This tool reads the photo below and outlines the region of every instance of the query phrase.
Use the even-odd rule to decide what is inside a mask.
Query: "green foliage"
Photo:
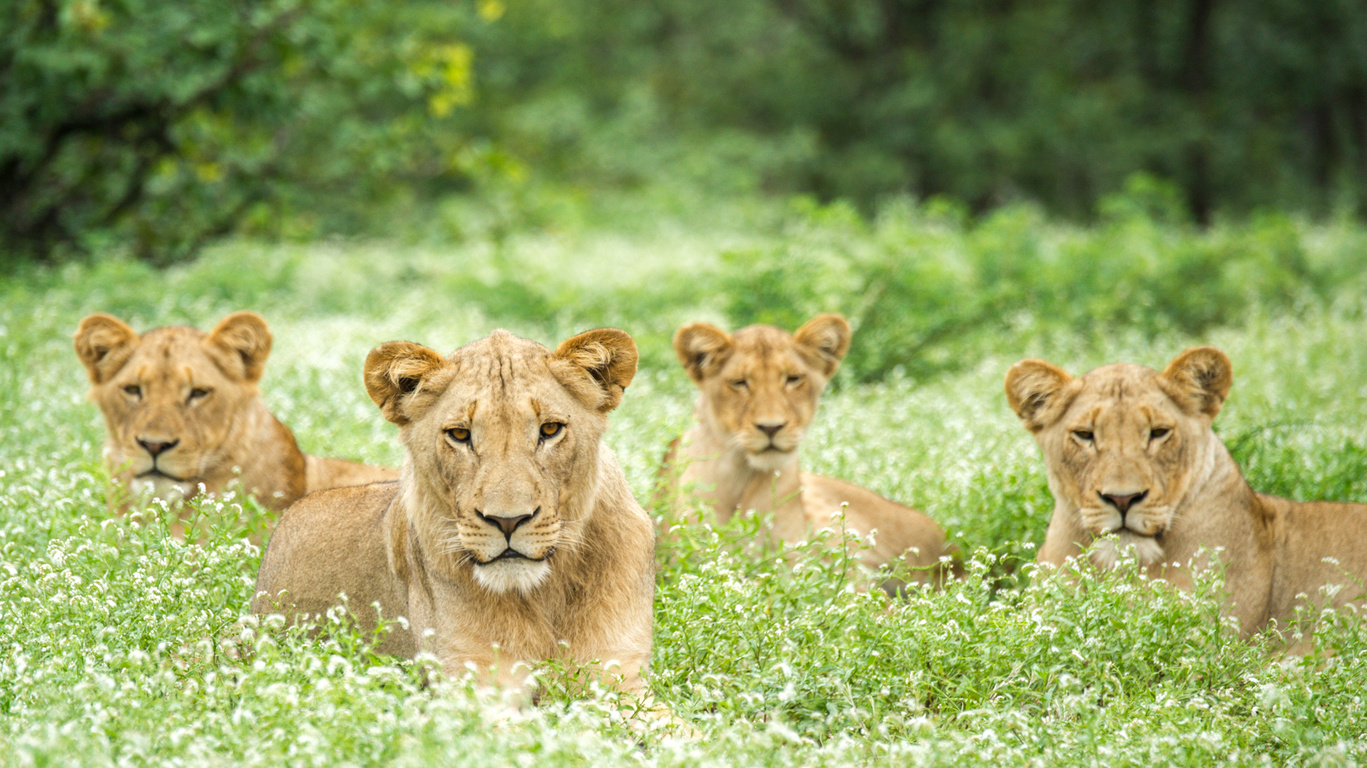
[[[0,20],[0,170],[0,252],[6,257],[50,258],[71,251],[99,251],[128,242],[136,253],[161,264],[181,258],[208,240],[243,226],[252,231],[290,235],[318,228],[318,216],[331,216],[328,231],[345,231],[367,207],[394,200],[397,188],[413,194],[462,182],[475,153],[459,126],[457,109],[472,99],[472,51],[463,39],[464,30],[478,23],[473,10],[451,3],[427,1],[385,5],[334,0],[204,1],[12,0]]]
[[[961,357],[965,343],[998,350],[993,340],[1024,331],[1036,335],[1058,332],[1105,334],[1125,329],[1155,338],[1175,332],[1193,334],[1243,318],[1252,304],[1279,310],[1338,291],[1335,280],[1354,270],[1347,255],[1319,258],[1303,225],[1283,215],[1264,215],[1241,224],[1227,223],[1203,229],[1154,217],[1139,194],[1108,199],[1106,218],[1096,227],[1083,229],[1046,224],[1036,207],[1008,205],[977,221],[962,215],[957,207],[937,202],[920,208],[890,204],[870,223],[843,204],[825,207],[804,203],[779,241],[726,254],[724,310],[738,324],[768,322],[792,329],[817,312],[838,308],[849,316],[862,343],[853,349],[845,367],[858,379],[882,378],[896,367],[918,376],[973,363]]]

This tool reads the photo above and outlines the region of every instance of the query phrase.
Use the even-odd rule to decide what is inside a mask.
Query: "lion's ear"
[[[226,373],[253,383],[259,381],[263,374],[266,360],[271,350],[273,339],[265,320],[254,312],[243,311],[231,314],[221,320],[209,333],[203,341],[206,350]]]
[[[380,408],[383,415],[389,422],[402,426],[412,419],[405,406],[410,396],[418,390],[424,378],[443,367],[446,362],[440,354],[424,346],[404,341],[394,341],[379,345],[368,354],[364,367],[363,379],[369,396]]]
[[[76,354],[87,369],[92,383],[99,384],[111,378],[126,363],[139,337],[126,323],[108,314],[96,313],[81,320],[73,339]]]
[[[1005,378],[1005,390],[1010,406],[1031,432],[1037,432],[1052,423],[1060,414],[1062,401],[1058,394],[1074,379],[1061,369],[1043,360],[1027,359],[1017,363],[1010,368]]]
[[[677,356],[691,379],[698,384],[719,364],[732,344],[730,336],[717,327],[704,323],[692,323],[680,327],[673,338],[673,346]]]
[[[849,323],[839,314],[827,313],[818,315],[806,323],[793,334],[795,342],[816,353],[827,377],[834,374],[850,346],[852,332]]]
[[[562,342],[554,352],[554,358],[566,362],[588,373],[602,391],[597,410],[608,412],[620,404],[624,390],[634,378],[637,369],[638,353],[635,342],[626,332],[615,329],[596,329],[575,336]]]
[[[1160,375],[1160,382],[1171,397],[1185,410],[1191,413],[1201,413],[1213,419],[1220,411],[1232,385],[1232,365],[1228,357],[1221,351],[1212,347],[1206,346],[1188,349],[1173,360]]]

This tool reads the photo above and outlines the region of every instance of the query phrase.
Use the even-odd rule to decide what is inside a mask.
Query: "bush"
[[[75,252],[104,250],[111,242],[130,243],[137,254],[160,263],[176,260],[245,222],[250,230],[282,233],[281,213],[302,214],[291,223],[306,228],[320,216],[332,216],[333,230],[371,204],[435,185],[448,186],[462,179],[472,151],[457,120],[458,108],[471,99],[472,51],[461,38],[477,22],[474,11],[436,0],[396,4],[355,3],[344,0],[129,0],[125,2],[20,0],[6,4],[0,37],[0,229],[0,254],[48,260]]]

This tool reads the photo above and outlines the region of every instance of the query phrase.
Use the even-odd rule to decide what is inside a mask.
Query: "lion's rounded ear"
[[[831,313],[819,314],[806,323],[793,334],[795,342],[816,353],[827,377],[833,375],[850,347],[852,332],[850,325],[842,315]]]
[[[263,374],[266,360],[272,348],[273,339],[265,320],[255,312],[244,311],[231,314],[221,320],[209,333],[203,341],[206,350],[226,373],[253,383],[259,381]]]
[[[1172,398],[1185,410],[1194,414],[1203,414],[1213,419],[1220,411],[1232,385],[1232,365],[1228,357],[1221,351],[1213,347],[1203,346],[1186,350],[1174,359],[1160,375],[1160,383]]]
[[[601,397],[597,409],[605,413],[620,404],[624,390],[632,381],[637,370],[638,354],[636,344],[629,334],[621,330],[606,328],[584,332],[564,341],[555,349],[554,358],[568,363],[588,373],[601,390]]]
[[[706,376],[713,372],[715,366],[721,362],[732,343],[730,336],[720,329],[707,323],[693,323],[681,326],[673,337],[673,346],[677,356],[691,379],[696,383],[700,384]]]
[[[364,367],[363,379],[369,396],[380,408],[383,415],[389,422],[402,426],[412,419],[405,406],[410,396],[419,390],[424,378],[444,366],[445,361],[440,354],[424,346],[404,341],[393,341],[378,346],[368,354]]]
[[[108,314],[96,313],[88,316],[81,321],[73,338],[76,354],[87,369],[92,384],[99,384],[111,378],[127,361],[138,339],[137,334],[126,323]]]
[[[1062,400],[1058,394],[1074,379],[1062,369],[1042,360],[1028,359],[1017,363],[1010,368],[1005,378],[1005,391],[1011,408],[1031,432],[1037,432],[1052,423],[1061,413]]]

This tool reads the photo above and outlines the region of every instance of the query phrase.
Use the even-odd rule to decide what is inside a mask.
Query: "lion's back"
[[[405,591],[390,572],[385,537],[386,514],[399,489],[397,481],[322,491],[301,498],[284,513],[267,547],[257,579],[252,609],[257,614],[281,612],[292,618],[325,615],[328,609],[340,603],[339,594],[347,596],[348,610],[362,628],[373,627],[377,619],[373,605],[377,602],[386,621],[407,613]],[[379,650],[409,656],[414,652],[411,636],[395,628]]]

